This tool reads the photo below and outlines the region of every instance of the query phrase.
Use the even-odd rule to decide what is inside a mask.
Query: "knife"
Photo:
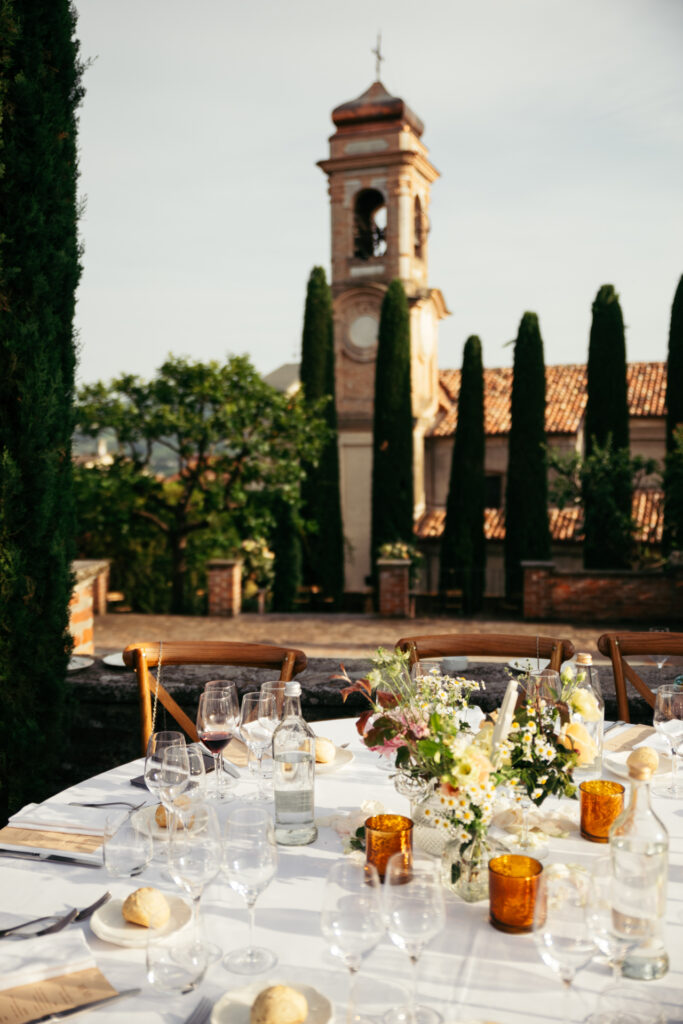
[[[141,988],[133,988],[74,1007],[59,1011],[46,1014],[26,1022],[26,1024],[45,1024],[48,1022],[58,1021],[98,1007],[105,1004],[110,1004],[116,1001],[131,995],[135,995],[141,992]]]
[[[30,851],[20,851],[0,849],[0,857],[4,857],[34,861],[40,861],[71,864],[86,867],[102,868],[102,862],[96,863],[79,859],[79,858],[66,855],[52,854],[46,854]]]

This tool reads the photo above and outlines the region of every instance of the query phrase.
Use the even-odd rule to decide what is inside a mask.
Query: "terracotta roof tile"
[[[654,489],[638,489],[633,494],[632,513],[636,526],[635,539],[642,543],[660,544],[662,539],[664,498],[663,491]],[[580,509],[575,505],[561,510],[554,507],[549,508],[549,523],[551,538],[554,543],[579,543],[582,539],[580,529]],[[438,540],[442,535],[445,523],[445,509],[433,509],[424,513],[415,526],[416,536],[421,540]],[[484,526],[485,537],[489,541],[503,541],[505,536],[505,521],[504,510],[489,508],[485,509]]]
[[[546,367],[546,431],[550,434],[575,434],[579,428],[586,406],[586,365],[570,364]],[[630,363],[627,368],[628,399],[630,414],[634,417],[663,417],[665,413],[666,381],[666,362]],[[488,436],[507,434],[510,428],[510,396],[512,384],[512,368],[484,369],[484,400],[485,432]],[[454,434],[457,422],[457,404],[460,387],[461,370],[440,370],[439,375],[439,399],[437,416],[430,436],[447,437]]]

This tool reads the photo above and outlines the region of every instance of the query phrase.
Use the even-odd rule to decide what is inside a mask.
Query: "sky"
[[[374,45],[382,33],[382,82],[391,93],[402,97],[426,125],[423,140],[441,176],[432,186],[429,274],[431,286],[442,290],[451,314],[439,327],[439,366],[458,368],[467,336],[480,335],[486,367],[511,365],[518,323],[526,310],[538,313],[547,364],[586,362],[592,302],[601,284],[612,283],[621,297],[629,361],[666,359],[671,306],[683,264],[683,0],[343,0],[75,0],[86,94],[79,116],[81,231],[84,253],[77,307],[81,383],[132,373],[151,378],[169,353],[206,361],[246,353],[262,374],[299,359],[307,278],[315,264],[331,272],[328,181],[315,162],[328,156],[332,109],[364,92],[375,78]]]

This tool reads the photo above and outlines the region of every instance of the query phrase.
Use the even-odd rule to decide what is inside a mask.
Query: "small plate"
[[[147,945],[150,932],[148,928],[128,922],[122,915],[123,899],[112,899],[96,911],[90,919],[91,928],[95,935],[104,941],[124,947],[141,948]],[[170,907],[171,913],[169,920],[163,928],[155,931],[155,935],[164,935],[179,931],[191,920],[191,908],[178,896],[164,893]]]
[[[335,759],[327,763],[316,763],[315,769],[317,775],[336,772],[354,760],[354,753],[347,748],[335,747]]]
[[[516,672],[523,673],[530,671],[540,671],[546,668],[550,665],[550,659],[530,657],[528,658],[521,658],[513,659],[508,662],[508,666]]]
[[[164,840],[168,840],[169,830],[158,825],[155,816],[158,804],[152,804],[140,808],[133,813],[130,820],[136,830],[142,832],[147,833],[155,839]],[[198,833],[203,830],[203,825],[202,829],[198,828],[192,830]]]
[[[94,664],[94,659],[87,656],[77,655],[73,655],[69,660],[67,668],[67,672],[74,672],[82,670],[91,666]]]
[[[251,1006],[260,992],[271,984],[287,984],[287,982],[266,982],[262,980],[245,987],[226,992],[215,1004],[210,1017],[210,1024],[249,1024]],[[305,1024],[325,1024],[332,1017],[332,1006],[328,999],[313,987],[301,984],[292,984],[290,987],[301,993],[306,998],[308,1005],[308,1014]]]
[[[122,652],[105,655],[102,659],[103,663],[110,667],[121,668],[127,668],[124,662]]]
[[[615,774],[623,777],[628,778],[628,771],[627,760],[632,751],[617,751],[615,752],[603,753],[603,762],[605,767]],[[657,770],[653,773],[655,777],[670,774],[671,770],[671,757],[658,751],[659,763]]]

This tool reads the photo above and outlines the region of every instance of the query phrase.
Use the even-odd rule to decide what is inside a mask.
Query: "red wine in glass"
[[[205,731],[199,733],[199,738],[205,747],[214,755],[216,755],[224,750],[231,738],[231,734],[227,732],[224,733],[216,731]]]
[[[222,753],[231,738],[237,716],[237,699],[234,687],[226,689],[214,687],[206,689],[200,698],[196,722],[198,735],[201,741],[211,753],[214,759],[214,764],[216,783],[215,797],[219,800],[231,799],[232,795],[227,792],[225,784],[222,760]]]

